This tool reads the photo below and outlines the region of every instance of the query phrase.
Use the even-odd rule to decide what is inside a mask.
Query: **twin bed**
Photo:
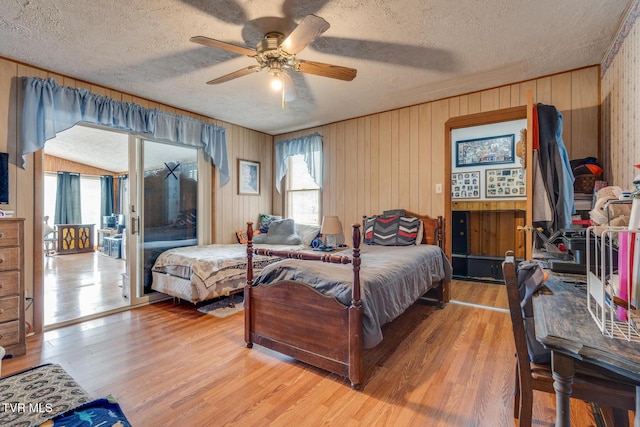
[[[242,292],[246,283],[246,275],[247,257],[245,244],[215,244],[174,248],[163,252],[156,259],[152,269],[152,289],[182,300],[197,303],[224,296],[230,296],[235,293]],[[259,270],[270,263],[277,261],[277,258],[261,256],[253,259],[253,269]],[[258,245],[264,248],[268,247],[291,251],[303,250],[304,245]]]

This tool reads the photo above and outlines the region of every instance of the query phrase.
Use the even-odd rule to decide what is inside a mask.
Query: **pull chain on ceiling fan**
[[[322,18],[314,15],[307,15],[293,31],[285,38],[283,34],[278,32],[269,32],[257,45],[255,50],[203,36],[192,37],[190,41],[196,43],[255,58],[258,63],[206,82],[211,85],[218,84],[268,68],[270,74],[276,79],[280,79],[282,84],[282,102],[293,100],[295,96],[295,91],[289,70],[347,81],[353,80],[357,73],[357,69],[299,59],[295,56],[329,28],[329,23]]]

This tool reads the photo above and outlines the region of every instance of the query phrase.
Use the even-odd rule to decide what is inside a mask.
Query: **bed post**
[[[354,224],[352,233],[353,249],[353,259],[352,259],[354,279],[352,293],[352,300],[349,309],[349,344],[350,348],[349,355],[349,378],[353,389],[360,389],[361,378],[363,365],[363,311],[361,297],[360,275],[359,277],[361,260],[360,255],[360,249],[361,235],[360,224]]]
[[[251,338],[251,312],[250,308],[251,304],[251,288],[253,280],[253,270],[252,266],[253,248],[253,231],[252,222],[247,222],[247,239],[248,237],[247,246],[247,280],[244,289],[244,300],[245,332],[245,342],[247,348],[252,348],[253,344]]]
[[[438,227],[436,233],[437,244],[446,254],[445,239],[445,224],[443,216],[438,216],[437,219],[438,223]],[[441,308],[444,308],[444,304],[450,302],[450,282],[443,279],[443,283],[439,289],[439,297]]]

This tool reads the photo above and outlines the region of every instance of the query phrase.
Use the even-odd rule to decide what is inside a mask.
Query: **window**
[[[286,190],[285,194],[286,210],[286,217],[292,218],[298,223],[316,225],[320,225],[320,188],[314,181],[308,171],[307,165],[304,160],[304,155],[300,154],[287,157],[288,167],[288,171],[286,177]]]
[[[81,209],[81,223],[86,224],[96,224],[93,231],[97,234],[97,229],[101,228],[102,220],[100,213],[100,202],[101,192],[100,179],[96,176],[80,175]],[[45,173],[44,178],[44,209],[43,216],[49,216],[48,225],[54,226],[56,205],[57,183],[58,178],[57,173]],[[95,243],[97,236],[94,234],[93,238]]]

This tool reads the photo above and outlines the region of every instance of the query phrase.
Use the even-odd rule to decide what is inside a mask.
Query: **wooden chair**
[[[532,422],[533,390],[550,393],[555,393],[550,363],[539,364],[531,361],[525,326],[533,328],[533,322],[525,322],[522,309],[513,252],[508,250],[505,260],[502,264],[516,349],[516,376],[514,410],[514,417],[519,420],[519,427],[530,427]],[[604,407],[611,408],[614,426],[628,426],[629,417],[628,410],[635,410],[635,386],[607,379],[612,375],[584,366],[576,365],[576,371],[572,387],[572,397],[589,402],[596,402]],[[530,337],[535,341],[534,331],[530,329]]]

